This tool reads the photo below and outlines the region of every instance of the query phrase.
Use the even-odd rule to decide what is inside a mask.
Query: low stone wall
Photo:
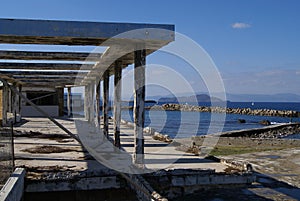
[[[270,116],[291,117],[300,117],[300,112],[296,111],[288,110],[282,110],[264,109],[260,109],[240,108],[230,108],[216,107],[196,106],[192,105],[176,104],[165,104],[161,106],[157,105],[151,107],[151,110],[158,110],[179,111],[184,111],[205,112],[221,113],[236,114],[249,115]]]
[[[218,188],[240,186],[249,185],[256,181],[256,177],[251,173],[242,172],[234,174],[217,173],[213,170],[209,169],[206,170],[202,169],[178,169],[174,170],[163,170],[150,174],[144,176],[147,180],[154,188],[158,190],[160,194],[170,199],[171,199],[191,194],[200,190],[212,188]]]
[[[18,201],[22,200],[24,189],[25,170],[22,168],[16,168],[16,169],[6,183],[2,188],[0,192],[0,200],[7,201]]]
[[[262,128],[245,129],[241,130],[224,132],[219,135],[222,137],[243,137],[262,138],[281,138],[292,134],[296,134],[300,133],[300,123],[289,123],[285,124],[267,126]]]

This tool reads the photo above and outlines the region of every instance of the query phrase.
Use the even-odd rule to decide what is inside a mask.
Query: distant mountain
[[[227,94],[227,100],[234,102],[300,102],[300,95],[288,93],[282,93],[280,94],[267,95],[259,94]]]
[[[178,103],[176,102],[183,103],[200,102],[221,102],[222,100],[218,98],[214,97],[210,97],[209,95],[205,94],[199,94],[195,96],[190,96],[174,97],[164,97],[159,99],[158,102],[161,103]]]

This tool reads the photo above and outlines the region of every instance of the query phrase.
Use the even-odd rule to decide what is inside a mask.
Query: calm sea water
[[[287,123],[291,121],[296,122],[300,122],[300,118],[292,118],[261,116],[256,116],[233,114],[225,114],[227,115],[212,113],[186,112],[178,111],[147,111],[145,113],[145,125],[153,128],[159,132],[168,135],[173,138],[180,138],[189,137],[197,135],[205,135],[209,133],[213,133],[223,131],[227,131],[263,127],[259,123],[259,121],[268,120],[274,124],[279,123]],[[257,103],[245,102],[229,102],[226,107],[237,108],[265,109],[288,110],[293,110],[300,111],[300,103],[269,103],[261,102]],[[128,110],[122,110],[122,118],[128,121],[133,121],[133,116],[132,111]],[[238,119],[245,119],[246,123],[242,124],[238,122]],[[210,106],[206,103],[199,103],[199,105]]]

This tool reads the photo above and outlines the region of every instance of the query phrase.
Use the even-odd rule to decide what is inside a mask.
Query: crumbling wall
[[[255,175],[249,172],[240,171],[234,174],[222,173],[215,172],[214,170],[208,169],[207,170],[203,169],[195,170],[197,169],[178,169],[174,170],[163,170],[150,174],[145,175],[145,177],[152,186],[155,189],[163,196],[168,197],[166,198],[171,199],[191,194],[203,190],[211,188],[215,188],[232,187],[249,185],[257,180],[256,179]]]

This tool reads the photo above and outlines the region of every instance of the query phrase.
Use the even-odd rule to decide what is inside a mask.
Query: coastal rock
[[[216,106],[218,107],[198,106],[186,104],[179,104],[170,103],[166,104],[153,106],[147,109],[155,110],[159,110],[180,111],[185,111],[206,112],[220,113],[237,114],[247,115],[266,116],[270,116],[289,117],[300,117],[300,112],[296,111],[286,110],[263,109],[240,108],[228,108],[222,107]]]
[[[155,141],[156,140],[164,142],[171,143],[173,141],[168,135],[164,135],[160,133],[156,132],[155,131],[152,137]]]
[[[241,123],[246,123],[246,120],[244,119],[238,119],[238,122]]]
[[[259,122],[259,124],[267,126],[271,125],[271,122],[268,120],[263,120]]]

